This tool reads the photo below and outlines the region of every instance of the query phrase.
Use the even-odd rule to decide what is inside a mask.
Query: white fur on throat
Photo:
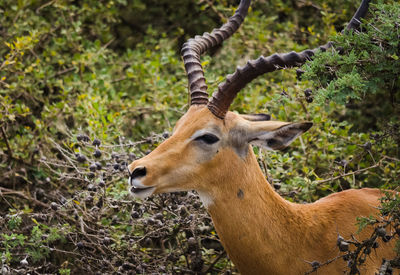
[[[207,192],[201,191],[197,191],[197,192],[199,195],[200,199],[205,207],[207,208],[212,205],[214,200],[211,195],[210,196]]]

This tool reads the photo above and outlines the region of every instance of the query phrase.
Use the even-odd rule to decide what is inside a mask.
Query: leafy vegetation
[[[231,15],[236,5],[233,1],[131,1],[119,0],[97,1],[88,0],[78,1],[0,0],[0,229],[0,257],[2,273],[58,273],[62,274],[134,272],[139,273],[234,273],[235,269],[223,251],[209,217],[193,192],[160,195],[143,202],[133,201],[127,194],[126,165],[154,148],[168,136],[175,122],[187,109],[187,81],[179,54],[180,46],[187,38],[218,26]],[[231,108],[241,113],[269,112],[275,119],[285,121],[313,121],[315,126],[290,148],[282,152],[267,152],[255,150],[270,182],[287,199],[298,202],[311,202],[331,193],[350,188],[373,187],[388,189],[398,188],[400,182],[399,65],[399,27],[400,5],[394,1],[375,4],[360,33],[338,34],[359,4],[351,1],[321,0],[310,2],[272,0],[267,4],[263,1],[255,1],[241,29],[220,47],[202,59],[210,92],[238,65],[262,55],[316,47],[332,38],[334,50],[319,54],[302,68],[306,72],[297,78],[295,70],[285,70],[269,74],[254,81],[241,92]],[[393,199],[383,206],[384,212],[398,217],[399,199]],[[360,225],[376,225],[372,221],[364,220]],[[392,235],[398,239],[398,232]]]
[[[398,97],[400,81],[398,77],[400,73],[400,68],[398,60],[399,44],[399,25],[398,16],[400,5],[386,4],[372,4],[370,21],[363,25],[361,32],[356,31],[343,35],[336,35],[331,38],[337,46],[335,50],[321,53],[315,57],[314,61],[305,66],[306,70],[303,78],[314,81],[316,87],[315,98],[322,105],[327,99],[342,104],[348,103],[349,117],[357,119],[364,114],[368,114],[370,118],[365,118],[361,121],[361,125],[356,125],[357,129],[367,130],[368,128],[379,129],[386,128],[388,122],[392,125],[398,123],[399,111],[397,97]],[[379,119],[383,117],[388,118],[383,122]],[[365,105],[380,106],[369,108]]]

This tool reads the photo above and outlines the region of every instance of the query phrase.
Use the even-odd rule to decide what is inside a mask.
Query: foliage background
[[[0,252],[2,272],[21,273],[125,273],[236,273],[219,243],[211,221],[193,192],[157,196],[144,202],[130,200],[126,190],[126,164],[153,149],[168,136],[175,122],[187,109],[187,83],[179,52],[181,45],[191,36],[208,31],[226,21],[238,4],[234,1],[138,0],[80,1],[0,0],[0,227]],[[271,113],[274,119],[285,121],[313,121],[315,126],[290,148],[282,152],[266,152],[255,150],[269,180],[287,199],[298,202],[312,202],[325,195],[345,189],[365,187],[395,188],[400,184],[399,63],[399,4],[392,0],[373,7],[361,35],[338,35],[357,8],[359,1],[333,0],[299,1],[255,0],[243,25],[231,39],[202,58],[210,92],[238,65],[262,55],[316,47],[332,39],[341,47],[341,55],[330,52],[320,55],[302,68],[305,72],[300,79],[294,70],[282,70],[259,78],[244,89],[230,108],[241,113]],[[97,148],[102,157],[93,156]],[[101,145],[92,145],[97,138]]]

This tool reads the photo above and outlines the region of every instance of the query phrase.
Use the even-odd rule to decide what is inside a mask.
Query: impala
[[[202,53],[221,43],[237,30],[246,16],[250,1],[242,0],[234,15],[220,28],[188,40],[182,48],[182,55],[188,77],[191,106],[185,115],[179,119],[170,138],[157,147],[153,152],[129,165],[129,181],[131,194],[136,197],[144,198],[153,194],[179,191],[196,190],[212,218],[220,239],[230,258],[242,274],[303,274],[311,269],[309,262],[314,261],[324,262],[338,255],[339,251],[335,244],[339,234],[348,239],[356,229],[356,217],[377,214],[378,199],[383,195],[376,189],[348,190],[334,194],[309,204],[297,204],[286,201],[275,192],[265,178],[259,166],[251,144],[272,150],[278,150],[284,148],[312,126],[311,122],[290,123],[270,120],[269,115],[241,115],[227,110],[239,91],[248,83],[258,76],[281,68],[298,66],[312,57],[317,49],[325,50],[330,47],[330,43],[313,50],[306,50],[299,53],[275,54],[267,58],[261,57],[239,68],[223,82],[209,100],[200,58]],[[372,253],[360,270],[362,274],[374,274],[379,268],[383,257],[394,256],[393,247],[381,242],[381,248]],[[317,270],[318,274],[343,274],[346,270],[346,262],[340,259]],[[368,8],[368,1],[364,0],[346,29],[359,27],[359,18],[365,14]],[[358,238],[364,238],[371,233],[366,230]]]

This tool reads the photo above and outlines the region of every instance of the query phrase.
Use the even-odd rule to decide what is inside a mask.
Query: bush
[[[347,118],[351,118],[356,127],[361,130],[374,129],[382,130],[398,123],[399,107],[398,99],[400,88],[400,66],[398,61],[399,57],[399,28],[398,17],[400,13],[400,5],[396,3],[386,4],[381,3],[372,5],[370,19],[361,25],[361,31],[350,32],[344,35],[340,34],[333,36],[334,49],[317,55],[312,62],[305,66],[305,79],[312,80],[315,84],[315,100],[321,104],[327,101],[333,101],[339,104],[348,104]],[[400,136],[393,135],[394,139],[398,141]]]

